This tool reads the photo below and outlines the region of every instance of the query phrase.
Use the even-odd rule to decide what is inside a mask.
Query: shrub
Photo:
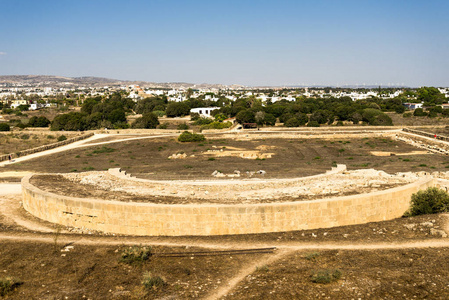
[[[324,284],[333,282],[341,278],[342,274],[340,270],[336,269],[324,269],[322,270],[318,270],[313,272],[311,277],[311,281],[315,283],[322,283]]]
[[[284,123],[285,128],[286,127],[296,127],[300,126],[300,123],[298,119],[294,117],[290,118]]]
[[[113,148],[112,148],[104,146],[101,148],[95,149],[92,153],[94,154],[109,153],[113,152],[117,149]]]
[[[168,127],[168,123],[164,123],[159,125],[159,129],[167,129]]]
[[[315,261],[321,254],[318,252],[310,252],[312,253],[308,253],[303,257],[308,260],[312,260]]]
[[[142,283],[146,289],[157,289],[158,287],[162,287],[166,284],[164,280],[159,276],[154,276],[150,273],[152,272],[145,272],[143,275]]]
[[[21,139],[26,140],[30,138],[30,135],[26,134],[22,134],[20,137]]]
[[[27,127],[27,124],[22,123],[20,120],[19,121],[16,125],[16,127],[19,127],[17,128],[23,129]]]
[[[194,125],[206,125],[211,123],[215,120],[209,118],[203,117],[199,117],[201,118],[196,119],[194,123]]]
[[[157,110],[153,111],[153,113],[159,117],[163,117],[165,115],[165,111]]]
[[[412,113],[411,112],[407,112],[403,114],[403,117],[406,118],[411,118],[412,117]]]
[[[260,266],[256,266],[256,271],[259,272],[267,272],[269,271],[269,267],[267,265],[264,265]]]
[[[307,125],[307,127],[320,127],[320,124],[316,121],[309,121]]]
[[[432,118],[438,117],[437,116],[437,112],[433,111],[429,111],[428,115],[427,116],[427,117]]]
[[[23,283],[15,279],[8,277],[5,278],[0,278],[0,295],[1,297],[5,296],[11,292],[15,290],[15,288],[22,284]]]
[[[10,131],[10,128],[9,124],[5,123],[0,123],[0,131]]]
[[[181,123],[183,124],[179,124],[177,127],[178,130],[188,130],[189,128],[189,126],[185,123]]]
[[[200,119],[200,114],[198,113],[192,112],[190,113],[191,121],[195,121],[199,119]]]
[[[413,113],[414,116],[427,116],[427,112],[426,112],[421,108],[416,108],[414,112]]]
[[[178,141],[183,142],[198,142],[203,141],[206,139],[203,134],[198,134],[192,133],[185,131],[178,137]]]
[[[151,247],[134,246],[130,247],[129,247],[122,251],[120,261],[128,264],[139,263],[140,263],[147,260],[151,257],[152,253],[151,251],[152,251]]]
[[[223,129],[228,128],[232,126],[232,123],[230,122],[221,122],[215,121],[211,123],[210,124],[201,126],[201,129]]]
[[[418,192],[412,195],[411,202],[411,206],[409,210],[404,216],[412,216],[426,214],[431,214],[436,213],[445,212],[449,211],[449,194],[443,190],[435,187],[430,187],[425,190],[418,191]]]
[[[214,117],[215,121],[222,122],[226,119],[227,119],[227,116],[221,113],[217,113]]]
[[[57,139],[59,142],[62,141],[67,140],[67,137],[64,135],[62,135],[57,138]]]

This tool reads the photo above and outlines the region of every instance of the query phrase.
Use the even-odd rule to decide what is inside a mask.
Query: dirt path
[[[0,184],[0,214],[3,215],[6,225],[14,226],[14,225],[25,228],[32,231],[43,232],[54,232],[54,228],[50,226],[45,226],[41,224],[37,221],[33,221],[25,216],[25,210],[21,206],[21,183],[7,183],[5,184]]]
[[[250,262],[240,269],[240,271],[233,277],[224,282],[220,288],[216,291],[209,295],[204,298],[210,300],[220,299],[222,297],[226,295],[231,291],[243,280],[249,275],[253,273],[258,267],[265,266],[269,265],[275,262],[294,251],[290,250],[278,250],[276,254],[267,258],[265,257],[261,259],[254,261]]]
[[[192,236],[192,240],[186,239],[177,243],[172,238],[156,237],[132,237],[128,236],[124,237],[97,236],[93,236],[73,234],[61,234],[59,240],[62,244],[71,243],[71,244],[107,246],[124,245],[146,245],[176,247],[196,247],[208,249],[227,250],[261,248],[275,247],[280,250],[302,251],[305,250],[391,250],[400,249],[437,248],[444,248],[449,247],[449,239],[440,239],[418,240],[399,242],[377,242],[369,243],[363,242],[359,243],[343,242],[318,242],[316,243],[304,242],[215,242],[199,241]],[[0,232],[0,240],[7,240],[21,242],[32,242],[53,243],[53,236],[45,233],[9,232]],[[56,232],[53,229],[52,233]]]

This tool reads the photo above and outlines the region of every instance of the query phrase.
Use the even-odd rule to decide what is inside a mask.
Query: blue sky
[[[449,86],[449,0],[367,0],[251,1],[247,0],[207,1],[150,0],[146,1],[82,0],[72,1],[66,0],[50,1],[0,0],[0,75],[18,75],[31,74],[73,76],[98,76],[126,80],[257,85],[295,85],[402,84],[409,86]]]

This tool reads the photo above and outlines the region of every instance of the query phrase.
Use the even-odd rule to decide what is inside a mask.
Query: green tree
[[[153,113],[151,112],[150,112],[143,114],[142,117],[136,119],[136,121],[132,124],[132,128],[142,128],[149,129],[156,128],[159,123],[158,117]]]
[[[193,90],[190,88],[188,88],[186,92],[186,98],[189,99],[193,94]]]
[[[246,109],[248,110],[243,110],[239,112],[236,116],[236,121],[241,124],[246,123],[255,123],[255,115],[253,111]]]
[[[270,126],[274,126],[276,123],[276,118],[273,114],[267,113],[266,112],[264,120],[264,124]]]
[[[101,97],[96,97],[98,98],[89,98],[84,101],[81,107],[81,112],[88,114],[91,114],[94,106],[101,102]]]
[[[116,109],[115,109],[108,114],[106,119],[112,123],[112,124],[120,122],[126,122],[126,117],[125,112],[122,108],[118,108]]]
[[[34,116],[29,120],[28,125],[32,127],[48,127],[48,126],[51,122],[45,117],[44,116],[36,117],[38,116]]]
[[[289,119],[285,122],[284,121],[284,126],[287,127],[299,127],[300,125],[300,123],[296,117],[293,117]]]
[[[444,94],[441,93],[437,88],[433,87],[422,87],[417,90],[418,97],[417,98],[419,101],[424,102],[426,107],[427,106],[433,104],[433,105],[437,104],[441,104],[446,101]]]
[[[427,116],[427,112],[423,112],[425,111],[421,108],[416,108],[413,113],[414,116]]]
[[[302,113],[298,113],[296,117],[298,121],[300,126],[302,126],[306,125],[309,121],[309,116],[308,118],[307,114]]]
[[[392,121],[390,117],[381,111],[377,109],[369,108],[365,108],[367,109],[364,109],[362,114],[363,120],[364,121],[371,125],[392,125]]]
[[[189,114],[190,110],[190,108],[186,103],[182,102],[173,102],[167,105],[166,113],[167,117],[181,117]]]
[[[54,118],[51,124],[51,130],[61,130],[72,131],[81,130],[81,131],[86,129],[85,114],[78,112],[71,112],[71,113],[59,115]]]

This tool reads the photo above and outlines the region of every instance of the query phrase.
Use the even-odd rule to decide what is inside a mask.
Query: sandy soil
[[[449,266],[447,254],[449,239],[443,236],[448,227],[448,215],[429,215],[354,226],[280,233],[234,236],[196,237],[142,237],[108,236],[96,233],[84,234],[65,233],[55,229],[53,225],[33,218],[25,213],[20,205],[19,187],[16,183],[0,184],[0,278],[12,276],[22,283],[7,295],[7,299],[191,299],[333,299],[448,299],[449,295],[447,281]],[[170,252],[204,252],[220,249],[244,249],[258,247],[277,247],[273,254],[219,255],[197,256],[193,254],[180,255],[176,257],[164,257],[159,254]],[[148,261],[129,265],[119,261],[121,253],[131,245],[151,245],[153,254]],[[338,270],[341,274],[340,279],[328,284],[314,283],[311,276],[318,270]],[[157,288],[145,289],[142,284],[143,273],[149,271],[154,276],[160,276],[165,283]],[[426,163],[430,166],[438,162],[439,156],[432,155],[412,164]],[[398,166],[407,165],[410,171],[409,162],[391,161]],[[377,149],[379,143],[368,142],[374,145],[378,151],[392,151],[389,149]],[[364,143],[359,143],[350,150],[355,152]],[[173,153],[173,148],[164,153],[165,157]],[[45,160],[41,165],[54,163]],[[73,160],[73,153],[65,159]],[[398,152],[408,152],[403,147]],[[71,228],[64,228],[67,232],[71,232]]]

